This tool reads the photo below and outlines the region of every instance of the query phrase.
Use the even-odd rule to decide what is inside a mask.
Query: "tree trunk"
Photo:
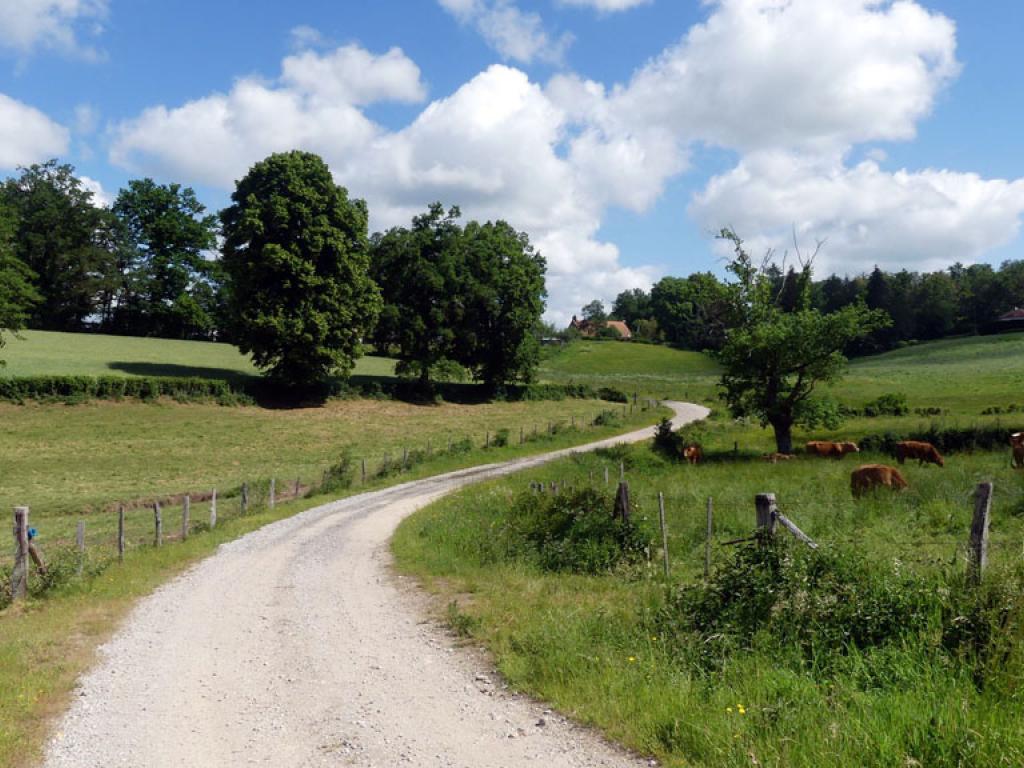
[[[778,418],[771,421],[774,430],[777,450],[778,453],[788,455],[793,453],[792,430],[792,420],[787,418]]]

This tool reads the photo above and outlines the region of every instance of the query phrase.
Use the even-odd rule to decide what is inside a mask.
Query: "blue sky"
[[[720,267],[711,231],[734,226],[756,250],[785,250],[795,231],[802,245],[827,239],[818,271],[860,272],[874,266],[938,269],[952,263],[1024,258],[1019,228],[1024,202],[1024,154],[1018,146],[1024,103],[1020,77],[1024,5],[1010,0],[891,2],[880,0],[445,0],[239,2],[128,0],[0,0],[0,173],[55,155],[74,164],[108,200],[128,178],[146,175],[194,186],[212,210],[225,205],[234,179],[269,151],[299,147],[323,153],[341,183],[369,201],[375,228],[401,223],[434,199],[461,205],[467,217],[503,217],[527,232],[550,260],[549,318],[562,321],[584,302],[671,275]]]

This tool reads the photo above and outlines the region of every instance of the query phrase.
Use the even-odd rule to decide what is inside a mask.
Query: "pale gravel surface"
[[[455,489],[603,445],[650,439],[653,430],[648,429],[580,448],[457,472],[361,495],[312,509],[222,546],[218,552],[139,603],[115,637],[100,649],[100,662],[80,682],[73,705],[55,729],[43,764],[48,768],[106,768],[155,766],[419,766],[465,768],[624,766],[647,765],[536,703],[507,691],[479,655],[454,647],[450,635],[425,618],[423,597],[395,582],[387,542],[402,518]],[[701,406],[671,403],[677,425],[707,415]]]

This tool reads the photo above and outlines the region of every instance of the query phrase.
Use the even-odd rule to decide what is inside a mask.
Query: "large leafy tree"
[[[315,154],[294,151],[272,155],[254,166],[236,186],[231,205],[221,213],[224,240],[223,255],[227,295],[227,309],[234,337],[242,351],[251,353],[256,364],[280,382],[303,390],[322,385],[332,373],[348,375],[361,351],[362,340],[374,325],[380,310],[380,293],[369,275],[368,214],[365,201],[350,199],[346,190],[335,183],[325,162]]]
[[[475,376],[493,389],[517,380],[531,381],[538,364],[540,351],[537,330],[544,310],[546,261],[534,249],[525,233],[518,232],[506,222],[484,223],[470,222],[463,231],[465,261],[460,292],[466,311],[461,331],[456,333],[455,359],[473,371]]]
[[[642,289],[636,288],[620,292],[614,301],[612,308],[612,316],[627,323],[634,332],[640,321],[652,318],[651,299],[649,294]]]
[[[51,330],[78,330],[89,317],[97,312],[101,286],[111,268],[111,254],[104,246],[103,234],[110,213],[93,205],[93,195],[74,174],[73,166],[51,161],[21,169],[20,175],[4,182],[1,195],[16,217],[14,254],[35,274],[34,285],[41,298],[31,311],[27,323],[32,327]]]
[[[16,227],[14,212],[0,198],[0,349],[5,345],[4,332],[16,332],[23,328],[28,319],[31,308],[40,298],[30,282],[34,276],[27,266],[15,255],[14,238]],[[0,359],[0,367],[4,364]]]
[[[730,285],[738,323],[728,332],[725,343],[718,356],[724,370],[721,382],[722,394],[735,417],[752,417],[773,428],[778,452],[792,453],[792,432],[794,425],[815,426],[824,414],[822,403],[814,397],[816,387],[840,378],[847,361],[842,352],[853,342],[888,324],[889,318],[883,311],[870,309],[860,302],[827,314],[811,307],[811,274],[813,257],[802,263],[800,272],[802,289],[793,306],[783,306],[776,285],[766,267],[755,266],[743,247],[742,241],[732,231],[724,230],[721,236],[733,243],[735,255],[728,268],[737,281]]]
[[[441,203],[433,203],[425,213],[414,218],[411,228],[395,228],[374,237],[372,275],[382,291],[384,306],[374,337],[377,348],[398,354],[400,374],[415,376],[424,390],[430,390],[431,369],[454,357],[455,341],[460,328],[464,327],[467,308],[462,287],[466,278],[465,238],[458,222],[461,213],[456,206],[446,211]]]
[[[209,291],[213,262],[206,256],[215,245],[216,217],[207,214],[192,189],[175,184],[161,185],[148,178],[130,181],[128,187],[121,190],[111,209],[122,225],[127,244],[127,256],[121,264],[125,292],[115,324],[122,325],[125,331],[138,335],[151,335],[173,338],[209,337],[215,322],[202,301]]]
[[[711,273],[695,273],[686,278],[664,277],[651,290],[651,308],[659,327],[671,343],[688,349],[701,350],[719,350],[724,342],[726,329],[735,322],[734,307],[729,289]]]

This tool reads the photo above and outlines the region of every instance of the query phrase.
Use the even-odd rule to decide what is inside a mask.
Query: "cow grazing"
[[[908,483],[897,469],[888,465],[864,465],[851,472],[851,492],[855,498],[860,498],[864,493],[880,487],[887,487],[893,490],[902,490],[908,487]]]
[[[859,448],[855,443],[847,441],[842,442],[820,441],[810,441],[805,445],[807,452],[811,455],[826,458],[842,459],[848,453],[854,453],[859,452]]]
[[[701,463],[704,457],[702,447],[696,443],[685,446],[682,453],[683,457],[689,464],[694,465]]]
[[[780,461],[787,461],[797,458],[791,454],[775,453],[769,454],[762,456],[763,460],[772,464],[776,464]]]
[[[1011,435],[1010,440],[1012,448],[1012,466],[1017,469],[1024,469],[1024,432],[1019,432]]]
[[[944,459],[935,447],[931,444],[927,442],[917,441],[904,441],[896,443],[896,457],[900,465],[904,465],[906,458],[919,460],[919,466],[923,466],[926,463],[932,463],[942,467],[944,466]]]

